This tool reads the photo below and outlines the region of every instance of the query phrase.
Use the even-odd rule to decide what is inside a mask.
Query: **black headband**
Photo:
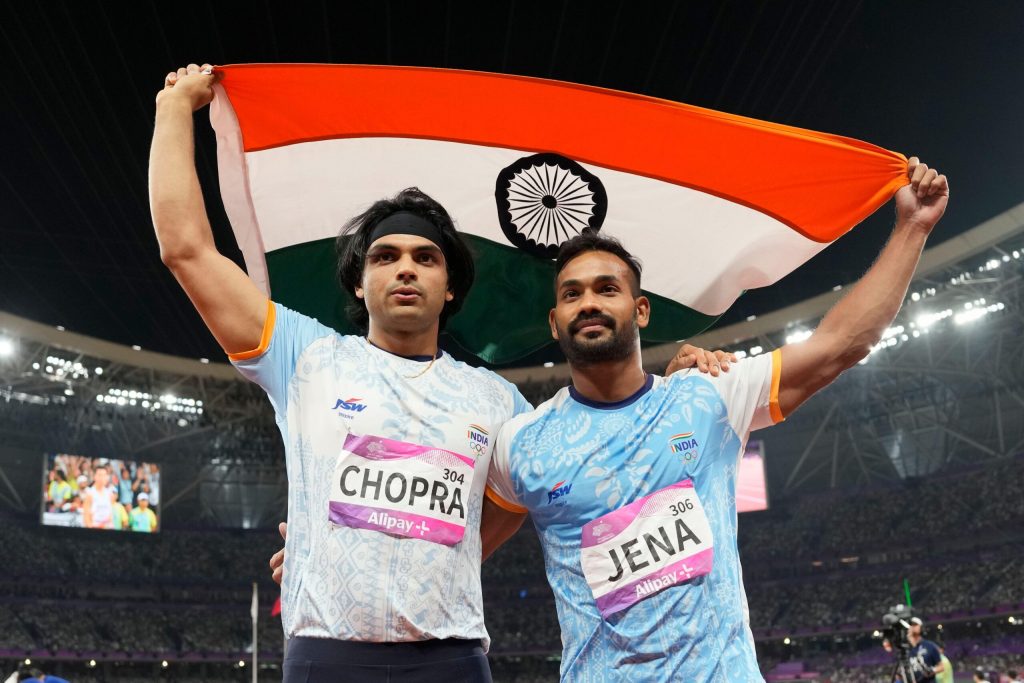
[[[367,247],[382,237],[394,234],[404,234],[422,237],[432,242],[447,256],[441,231],[436,225],[419,215],[408,211],[399,211],[386,217],[376,224],[371,231],[367,245]]]

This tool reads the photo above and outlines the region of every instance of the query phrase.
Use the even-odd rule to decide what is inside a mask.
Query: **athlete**
[[[85,489],[83,497],[83,518],[84,526],[88,528],[114,529],[114,504],[116,500],[116,494],[114,488],[109,485],[110,477],[109,466],[100,464],[93,468],[93,485]]]
[[[287,554],[283,574],[282,621],[289,643],[284,665],[284,681],[490,681],[480,585],[481,531],[485,484],[495,433],[505,421],[532,408],[514,386],[491,372],[459,363],[438,349],[437,338],[447,319],[458,311],[474,279],[473,261],[444,207],[414,188],[377,202],[346,226],[339,244],[339,279],[357,301],[349,312],[366,336],[342,336],[314,320],[268,300],[237,265],[216,251],[193,159],[193,112],[211,102],[214,78],[209,65],[191,65],[167,76],[158,100],[150,165],[150,200],[161,255],[236,368],[267,391],[284,439],[289,480]]]
[[[730,373],[711,378],[684,371],[665,378],[648,375],[642,369],[639,332],[651,318],[650,304],[640,291],[640,265],[618,242],[589,232],[562,245],[556,263],[555,307],[550,314],[551,329],[571,366],[572,384],[531,413],[513,418],[498,434],[487,495],[504,510],[505,524],[495,523],[484,531],[511,535],[529,513],[541,540],[548,579],[554,592],[563,642],[561,678],[576,683],[613,681],[760,682],[737,549],[736,472],[749,432],[777,423],[868,354],[898,312],[928,235],[945,210],[948,197],[947,179],[912,158],[909,167],[910,183],[896,193],[897,221],[890,240],[871,269],[825,317],[810,339],[737,363]]]

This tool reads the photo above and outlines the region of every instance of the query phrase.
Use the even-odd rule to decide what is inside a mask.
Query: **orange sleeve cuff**
[[[524,514],[529,511],[525,508],[504,500],[492,487],[488,486],[485,489],[485,496],[501,508],[509,512],[517,514]]]
[[[772,378],[770,396],[770,415],[773,423],[779,423],[785,419],[779,403],[779,395],[782,365],[782,349],[776,349],[772,354]]]
[[[265,353],[269,347],[275,324],[276,311],[273,301],[267,299],[267,313],[259,345],[254,349],[237,353],[229,353],[228,358],[232,361],[240,361],[253,359]]]

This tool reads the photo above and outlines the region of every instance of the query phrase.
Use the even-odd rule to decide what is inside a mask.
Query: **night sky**
[[[1001,2],[637,2],[250,2],[244,3],[78,2],[3,3],[0,7],[0,130],[0,310],[109,340],[188,357],[224,357],[160,259],[148,212],[146,170],[155,96],[167,72],[188,63],[317,62],[416,65],[483,70],[557,79],[636,92],[752,117],[859,138],[922,159],[950,176],[952,202],[932,241],[942,241],[1024,200],[1024,2]],[[726,322],[773,310],[857,279],[880,249],[893,218],[891,204],[778,285],[745,295],[724,318]],[[222,252],[242,263],[217,193],[214,140],[205,109],[197,115],[197,163],[217,241]],[[700,250],[726,248],[709,234],[705,242],[678,246],[698,268]]]

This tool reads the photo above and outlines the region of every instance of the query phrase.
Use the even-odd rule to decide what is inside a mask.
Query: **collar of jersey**
[[[577,402],[589,407],[604,410],[616,410],[630,405],[638,400],[652,389],[654,379],[654,375],[646,373],[646,378],[643,386],[632,395],[619,401],[613,402],[604,402],[592,400],[585,397],[578,392],[571,383],[568,388],[570,396]]]
[[[368,338],[364,338],[369,345],[383,352],[408,360],[420,362],[429,362],[429,361],[441,358],[444,352],[439,348],[435,357],[428,355],[414,355],[408,356],[395,353],[382,348],[371,342]]]

